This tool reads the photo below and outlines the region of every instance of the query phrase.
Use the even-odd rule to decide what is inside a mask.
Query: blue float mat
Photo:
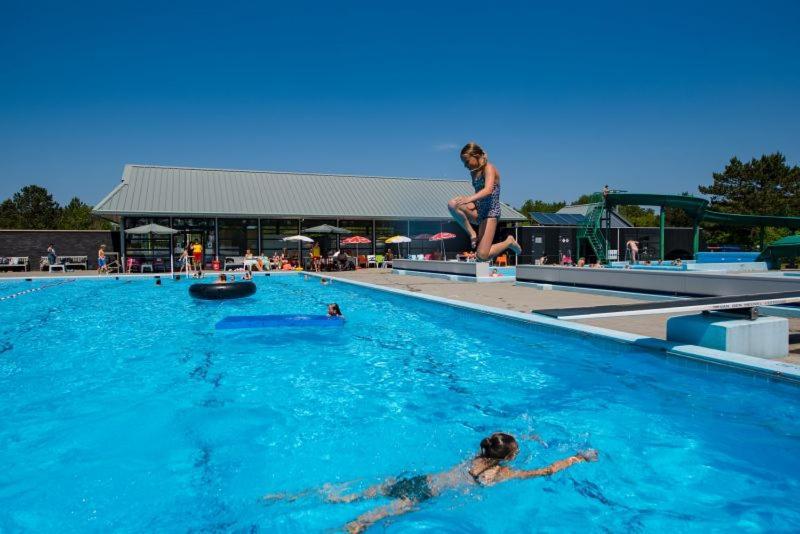
[[[326,315],[263,315],[259,316],[227,316],[216,324],[216,329],[220,330],[231,329],[260,328],[283,327],[331,327],[342,326],[344,323],[344,319],[340,317],[329,317]]]

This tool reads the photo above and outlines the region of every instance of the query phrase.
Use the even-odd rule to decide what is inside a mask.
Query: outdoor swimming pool
[[[797,529],[800,517],[795,501],[800,489],[800,390],[797,386],[678,358],[659,356],[641,349],[336,282],[329,286],[298,276],[258,277],[256,297],[224,302],[199,302],[188,298],[188,282],[133,280],[0,282],[0,298],[31,288],[45,288],[0,302],[0,531],[258,531],[279,532],[331,531],[382,501],[329,505],[314,495],[292,502],[263,503],[260,495],[352,481],[357,489],[390,476],[440,471],[476,453],[479,439],[498,429],[521,436],[537,432],[548,445],[524,440],[515,467],[537,467],[591,446],[600,451],[599,462],[578,465],[554,476],[450,493],[423,503],[417,511],[380,524],[375,531],[403,532],[413,529],[447,532],[726,530],[771,531]],[[321,313],[332,300],[339,303],[348,320],[342,329],[216,331],[214,323],[229,315],[297,313]]]

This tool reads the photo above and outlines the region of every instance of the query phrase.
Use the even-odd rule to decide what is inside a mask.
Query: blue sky
[[[278,3],[78,2],[15,2],[3,3],[0,19],[0,199],[33,182],[45,186],[63,203],[74,195],[94,204],[117,184],[125,163],[451,178],[466,178],[456,149],[471,139],[483,144],[502,174],[504,200],[518,206],[525,198],[571,199],[609,183],[613,187],[642,192],[693,192],[734,155],[746,159],[779,150],[793,163],[800,161],[800,2],[567,2],[401,2],[282,2]]]

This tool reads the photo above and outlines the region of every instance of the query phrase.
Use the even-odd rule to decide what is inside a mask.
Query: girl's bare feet
[[[509,236],[510,241],[511,241],[508,246],[509,249],[513,251],[516,255],[520,255],[522,251],[521,247],[515,239],[511,236]]]

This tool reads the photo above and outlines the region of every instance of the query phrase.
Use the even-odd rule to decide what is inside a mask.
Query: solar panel
[[[564,214],[544,212],[532,212],[530,215],[535,221],[544,226],[577,226],[583,221],[585,217],[579,214]]]

